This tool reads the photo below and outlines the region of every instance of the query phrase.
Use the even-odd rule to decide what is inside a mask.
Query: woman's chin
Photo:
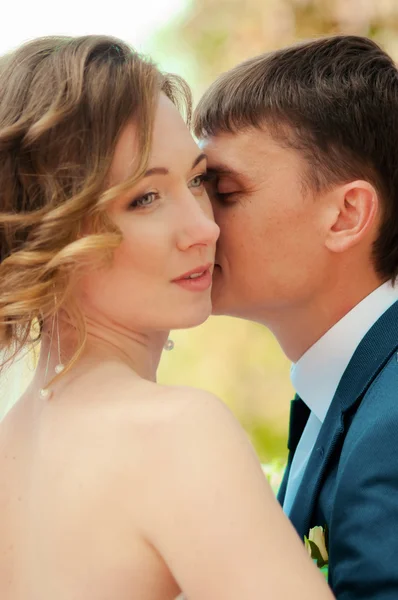
[[[181,311],[180,314],[177,314],[174,320],[174,324],[169,327],[170,330],[181,329],[185,329],[192,328],[198,326],[202,324],[211,316],[212,312],[212,306],[210,298],[206,306],[199,310],[197,306],[193,311]]]

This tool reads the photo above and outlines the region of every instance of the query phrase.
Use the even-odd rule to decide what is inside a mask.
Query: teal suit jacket
[[[329,583],[338,600],[398,600],[398,302],[396,302],[373,326],[358,346],[339,384],[311,455],[289,516],[302,540],[315,525],[327,526],[329,534],[328,544],[329,558]],[[288,463],[278,496],[279,501],[283,504],[291,462],[299,439],[309,415],[309,410],[297,395],[292,405]]]

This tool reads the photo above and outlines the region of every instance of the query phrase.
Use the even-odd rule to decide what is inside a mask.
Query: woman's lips
[[[212,281],[212,275],[209,267],[200,274],[200,275],[192,277],[180,278],[172,282],[178,285],[184,289],[191,291],[204,291],[210,288]]]

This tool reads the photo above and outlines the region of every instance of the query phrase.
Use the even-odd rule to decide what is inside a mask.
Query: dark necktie
[[[281,504],[283,504],[287,486],[288,479],[293,458],[311,411],[297,394],[291,404],[289,425],[288,448],[289,451],[287,464],[283,479],[278,494],[278,499]]]
[[[311,411],[297,394],[291,404],[289,426],[288,449],[292,460],[303,432]]]

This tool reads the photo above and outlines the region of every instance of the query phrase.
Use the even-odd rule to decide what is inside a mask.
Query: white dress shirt
[[[398,300],[398,286],[394,287],[388,282],[382,285],[365,298],[348,313],[314,344],[291,368],[291,380],[295,390],[311,411],[310,415],[296,450],[291,467],[283,507],[285,513],[289,515],[298,489],[302,480],[309,458],[317,439],[318,435],[342,376],[359,344],[369,330],[388,308]]]

